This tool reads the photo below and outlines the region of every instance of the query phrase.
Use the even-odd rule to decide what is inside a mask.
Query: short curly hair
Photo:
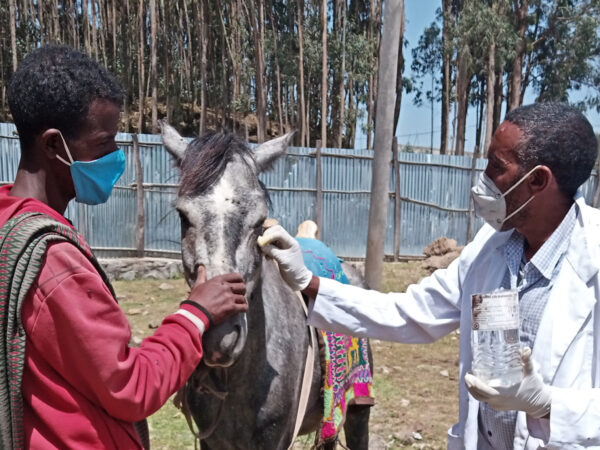
[[[568,197],[572,197],[580,186],[589,178],[598,155],[598,142],[591,125],[584,115],[576,108],[564,103],[543,102],[519,107],[511,111],[505,116],[505,120],[519,127],[524,132],[523,141],[517,146],[516,151],[522,173],[525,173],[537,165],[545,165],[551,169],[563,194]]]
[[[68,46],[56,45],[45,45],[31,52],[19,65],[10,82],[7,94],[10,110],[20,138],[22,151],[27,152],[33,144],[35,136],[49,128],[57,128],[67,137],[76,138],[82,125],[86,119],[90,105],[94,100],[101,99],[110,101],[121,107],[123,99],[123,90],[114,76],[87,55]]]

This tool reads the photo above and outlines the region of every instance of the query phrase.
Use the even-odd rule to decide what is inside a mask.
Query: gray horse
[[[239,272],[247,285],[248,312],[210,330],[203,338],[205,357],[183,390],[183,399],[201,433],[202,449],[287,449],[293,437],[304,369],[310,338],[302,305],[296,294],[284,283],[274,262],[262,256],[256,242],[268,213],[268,195],[257,175],[284,153],[291,139],[291,133],[260,145],[253,152],[241,141],[230,134],[218,133],[209,134],[188,144],[170,125],[162,123],[163,141],[182,173],[176,207],[181,219],[182,256],[186,281],[193,286],[198,266],[205,266],[208,278],[228,272]],[[345,428],[347,446],[353,450],[368,449],[368,429],[369,407],[353,405],[349,408]],[[314,369],[306,413],[303,418],[300,434],[316,430],[323,414],[321,393],[321,370],[317,350],[312,362]]]

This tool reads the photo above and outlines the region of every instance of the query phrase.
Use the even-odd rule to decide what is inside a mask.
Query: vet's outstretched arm
[[[452,268],[437,276],[425,279],[418,285],[412,285],[406,293],[392,293],[386,294],[340,283],[331,279],[315,277],[305,266],[301,248],[297,241],[280,226],[275,226],[266,230],[258,240],[258,244],[266,255],[273,257],[278,263],[282,277],[295,290],[301,291],[310,299],[308,305],[308,323],[320,329],[362,337],[368,337],[408,343],[418,343],[431,342],[457,328],[460,320],[460,309],[457,305],[459,290],[453,280],[458,280],[457,263]]]

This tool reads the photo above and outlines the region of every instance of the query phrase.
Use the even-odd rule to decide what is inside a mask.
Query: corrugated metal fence
[[[461,246],[466,242],[469,219],[469,191],[471,183],[472,161],[471,157],[405,153],[399,152],[401,213],[400,255],[421,255],[423,248],[437,237],[444,236],[456,239]],[[371,180],[372,151],[332,149],[321,149],[323,222],[321,238],[340,256],[360,258],[365,257]],[[100,257],[135,255],[137,202],[135,162],[131,134],[121,133],[116,137],[127,158],[127,168],[106,204],[93,207],[72,202],[65,213],[84,235]],[[173,207],[179,175],[157,135],[138,135],[144,184],[145,236],[144,248],[148,254],[177,255],[180,250],[180,229],[179,218]],[[272,170],[260,176],[269,190],[272,203],[272,215],[294,235],[298,224],[307,219],[315,219],[317,159],[315,149],[291,147],[284,158],[279,159]],[[14,125],[0,123],[0,182],[7,183],[14,179],[20,154],[18,140],[13,134]],[[391,256],[394,250],[394,216],[395,186],[394,171],[391,165],[390,194],[385,250]],[[597,176],[595,172],[583,187],[585,197],[590,204],[597,185]],[[476,160],[476,175],[485,168],[486,160]],[[483,223],[477,217],[473,222],[473,236]]]

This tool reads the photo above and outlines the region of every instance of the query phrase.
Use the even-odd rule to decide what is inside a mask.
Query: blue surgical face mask
[[[70,162],[57,155],[57,159],[69,166],[76,194],[76,201],[91,205],[96,205],[106,202],[116,182],[125,170],[125,157],[122,150],[118,149],[98,159],[91,161],[74,161],[64,139],[61,135],[65,149]]]

